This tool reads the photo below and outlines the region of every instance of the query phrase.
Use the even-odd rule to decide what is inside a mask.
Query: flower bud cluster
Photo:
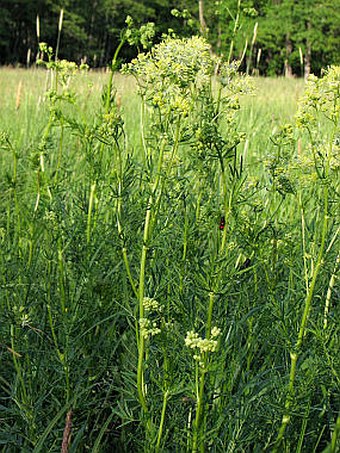
[[[151,313],[152,312],[158,312],[158,313],[162,311],[162,307],[157,300],[154,299],[149,297],[144,297],[143,302],[143,304],[144,310]]]
[[[144,339],[147,339],[160,333],[162,331],[161,330],[158,326],[157,321],[152,321],[146,318],[140,318],[139,322],[140,328],[141,333]]]
[[[193,331],[188,331],[185,340],[185,345],[191,349],[195,352],[193,356],[194,360],[198,361],[201,367],[203,364],[203,354],[207,353],[211,353],[216,351],[218,344],[217,336],[218,337],[222,331],[217,327],[213,327],[211,331],[211,338],[209,339],[200,337],[197,332]]]
[[[210,83],[210,77],[213,73],[214,60],[210,52],[210,46],[203,38],[197,37],[178,39],[167,37],[164,41],[157,45],[148,53],[142,53],[130,63],[122,68],[122,72],[133,75],[137,80],[141,93],[150,104],[159,108],[163,114],[171,113],[184,117],[188,115],[192,107],[193,100],[192,93],[193,87],[205,85]]]
[[[298,128],[308,132],[308,142],[307,146],[300,146],[298,160],[298,168],[302,185],[306,185],[306,182],[315,183],[321,175],[323,179],[327,179],[328,185],[332,180],[337,187],[338,173],[340,166],[340,148],[339,131],[340,109],[340,66],[330,66],[323,74],[321,78],[311,75],[308,79],[304,95],[299,103],[299,108],[296,117],[296,124]]]
[[[101,137],[103,137],[109,140],[112,138],[114,139],[124,132],[123,131],[124,122],[121,115],[117,109],[116,109],[102,115],[102,121],[98,131]]]
[[[299,104],[299,109],[296,118],[297,126],[303,129],[310,129],[317,126],[320,114],[334,123],[337,124],[339,119],[340,109],[340,66],[330,66],[324,73],[323,77],[319,78],[313,75],[308,78],[306,90],[304,95]]]
[[[38,58],[37,63],[39,65],[44,65],[48,69],[55,70],[58,74],[58,83],[64,88],[68,88],[71,78],[75,76],[79,71],[87,71],[89,66],[83,63],[78,66],[75,62],[69,61],[65,59],[59,60],[54,58],[53,52],[53,48],[46,43],[42,42],[39,45],[40,54],[40,58]],[[44,60],[45,54],[47,57],[47,61]]]
[[[44,214],[43,220],[50,226],[48,227],[56,228],[58,225],[58,221],[57,216],[55,212],[51,210],[46,210]]]
[[[139,319],[139,323],[141,334],[145,340],[146,339],[161,333],[160,322],[161,322],[160,315],[162,311],[162,307],[157,300],[149,297],[144,297],[143,301],[143,305],[145,313],[144,317]]]

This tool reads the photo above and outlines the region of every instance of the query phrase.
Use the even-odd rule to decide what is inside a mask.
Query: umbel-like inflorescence
[[[152,298],[148,297],[144,297],[143,303],[144,309],[147,312],[156,312],[158,313],[162,311],[162,308],[158,301]]]
[[[313,75],[308,78],[305,92],[298,105],[298,111],[295,118],[295,124],[287,124],[282,126],[272,138],[272,142],[276,145],[276,153],[268,158],[267,167],[271,176],[271,180],[276,190],[283,195],[288,194],[297,194],[299,189],[306,189],[314,187],[318,180],[322,180],[333,187],[335,191],[339,179],[340,157],[340,67],[332,66],[323,72],[323,76],[319,78]]]
[[[296,117],[296,125],[303,131],[308,133],[309,137],[309,145],[307,149],[307,155],[300,156],[304,167],[304,173],[309,172],[314,166],[314,179],[321,176],[325,177],[325,173],[338,179],[338,173],[340,165],[340,66],[330,66],[323,74],[321,78],[311,75],[308,80],[305,93],[299,104],[299,108]]]
[[[200,337],[197,332],[193,331],[188,331],[185,339],[185,345],[189,348],[193,350],[194,352],[193,358],[202,366],[204,365],[203,356],[206,353],[211,353],[217,350],[218,343],[217,339],[221,332],[220,328],[214,326],[211,331],[211,339]]]
[[[313,75],[308,78],[306,90],[304,95],[299,104],[299,110],[296,118],[297,122],[297,125],[303,129],[309,129],[314,126],[315,127],[320,116],[321,113],[329,120],[338,125],[340,109],[340,66],[331,66],[323,72],[323,77],[319,78]]]
[[[213,72],[215,62],[210,52],[210,45],[202,38],[198,37],[194,37],[186,39],[176,39],[168,37],[161,43],[157,45],[148,53],[142,53],[130,63],[124,66],[122,72],[133,75],[137,80],[141,94],[144,96],[147,102],[159,108],[166,113],[170,111],[186,115],[192,107],[195,100],[191,95],[193,90],[210,83],[210,78]]]
[[[143,301],[144,313],[144,317],[139,319],[139,324],[142,336],[147,339],[162,332],[160,327],[161,321],[159,316],[162,311],[162,307],[157,300],[149,297],[144,297]]]

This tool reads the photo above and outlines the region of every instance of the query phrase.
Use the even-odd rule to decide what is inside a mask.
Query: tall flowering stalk
[[[162,199],[166,182],[171,173],[172,165],[176,158],[183,136],[190,124],[188,120],[194,110],[200,89],[210,84],[214,66],[209,47],[206,41],[201,38],[195,37],[188,39],[176,39],[168,37],[161,43],[153,48],[150,52],[141,54],[129,64],[123,68],[123,73],[131,74],[136,78],[143,103],[151,109],[151,125],[148,130],[144,124],[143,136],[149,135],[148,142],[144,141],[144,150],[145,158],[149,165],[149,172],[148,177],[150,184],[149,196],[146,204],[143,237],[143,241],[140,264],[138,295],[137,336],[138,355],[137,376],[137,388],[139,400],[149,429],[151,419],[148,415],[148,404],[146,392],[145,369],[147,339],[145,335],[145,299],[148,295],[146,280],[148,260],[148,253],[152,239],[153,226],[157,220],[157,215]],[[169,392],[165,391],[161,419],[157,440],[157,447],[159,449]],[[155,166],[150,165],[151,162],[157,162]],[[166,166],[164,160],[166,154]]]
[[[189,136],[191,144],[191,153],[195,155],[189,168],[195,171],[195,165],[208,167],[208,180],[216,181],[216,174],[220,174],[222,185],[223,212],[228,223],[235,192],[234,183],[228,184],[228,168],[227,161],[233,160],[232,180],[238,181],[239,177],[236,158],[236,148],[242,137],[236,130],[235,112],[239,109],[238,95],[247,90],[247,82],[238,77],[238,64],[219,64],[220,75],[216,85],[213,74],[217,62],[211,53],[209,45],[203,38],[177,39],[167,37],[162,43],[154,47],[149,53],[141,54],[122,70],[126,73],[131,74],[136,78],[143,103],[150,108],[151,122],[149,128],[144,127],[144,157],[149,169],[148,177],[150,188],[146,207],[139,277],[137,329],[138,362],[137,369],[137,390],[143,413],[146,417],[148,430],[151,430],[151,417],[148,413],[149,408],[146,391],[145,368],[148,342],[144,334],[145,299],[148,295],[146,280],[148,265],[148,256],[153,230],[167,181],[172,171],[172,165],[179,153],[181,143],[188,142]],[[219,287],[220,267],[216,264],[216,281],[212,283],[207,310],[205,339],[197,343],[200,358],[196,367],[196,410],[193,439],[193,452],[204,445],[202,430],[204,417],[205,397],[205,378],[208,368],[210,353],[216,350],[219,331],[213,327],[213,316],[215,297]],[[167,389],[164,393],[162,412],[157,443],[159,449],[167,403],[172,393]],[[219,262],[225,253],[228,234],[227,224],[222,236],[219,252]],[[185,161],[188,157],[184,155],[180,157]],[[193,157],[189,152],[189,160]],[[224,133],[220,132],[224,126]]]
[[[223,221],[220,227],[221,237],[215,247],[214,254],[215,258],[211,263],[211,278],[207,285],[209,291],[205,327],[205,341],[212,343],[217,347],[216,332],[220,330],[213,325],[215,301],[222,284],[223,267],[225,263],[230,237],[232,210],[237,201],[239,189],[242,185],[242,161],[238,158],[237,148],[244,134],[237,129],[236,114],[240,108],[239,96],[253,89],[249,78],[240,76],[238,72],[239,65],[236,61],[231,64],[223,63],[220,66],[219,76],[214,85],[209,87],[204,95],[200,97],[200,105],[195,136],[194,151],[197,156],[193,159],[203,164],[205,176],[202,184],[213,184],[219,188],[221,211]],[[196,412],[193,424],[193,433],[192,452],[205,450],[205,435],[206,409],[209,398],[206,382],[212,358],[210,351],[202,351],[200,362],[200,366],[196,366]]]
[[[288,175],[291,179],[296,178],[296,182],[301,184],[297,189],[302,215],[302,234],[304,238],[304,223],[301,189],[305,189],[306,181],[312,182],[313,186],[319,185],[321,194],[319,202],[322,214],[319,226],[316,230],[316,238],[319,243],[319,249],[315,256],[310,255],[306,249],[305,240],[303,242],[306,291],[301,319],[295,343],[290,351],[290,371],[287,392],[281,424],[275,443],[274,452],[281,451],[286,429],[291,419],[291,415],[295,394],[295,383],[298,370],[298,361],[303,351],[303,345],[318,279],[325,257],[331,250],[338,236],[339,228],[332,234],[330,195],[338,192],[339,171],[340,97],[340,67],[330,67],[321,78],[310,76],[306,87],[305,94],[300,103],[297,118],[297,125],[307,136],[308,143],[307,152],[303,155],[298,156],[298,160],[288,170]],[[331,284],[326,297],[326,304],[324,313],[328,314],[327,304],[329,303]],[[310,256],[311,266],[309,271],[307,264],[306,256]],[[303,179],[298,182],[298,175],[303,175]],[[323,325],[325,330],[325,318],[324,314]]]

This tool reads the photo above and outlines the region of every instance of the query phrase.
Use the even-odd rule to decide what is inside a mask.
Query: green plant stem
[[[60,244],[58,244],[58,265],[59,277],[60,293],[60,297],[61,309],[62,313],[65,313],[66,309],[66,298],[65,285],[64,278],[65,274],[64,269],[63,255],[63,251],[61,248]]]
[[[143,238],[143,244],[140,265],[139,288],[139,319],[144,318],[144,310],[145,278],[147,255],[152,228],[155,218],[158,205],[160,204],[162,191],[162,189],[156,198],[156,194],[160,184],[161,178],[165,147],[166,147],[167,142],[164,138],[160,145],[160,148],[158,162],[155,178],[148,201],[145,218]],[[138,342],[138,355],[137,378],[137,389],[140,402],[144,413],[147,413],[147,406],[144,387],[144,368],[145,346],[145,340],[141,329],[139,329]],[[180,126],[180,117],[177,124],[170,162],[168,167],[167,176],[169,173],[174,156],[178,149],[179,144]]]
[[[285,431],[290,421],[290,410],[293,399],[297,366],[297,362],[300,355],[304,336],[305,336],[306,328],[313,298],[315,286],[316,284],[319,272],[322,266],[326,239],[328,226],[328,189],[326,185],[324,189],[324,205],[323,222],[321,234],[321,242],[318,255],[311,282],[305,298],[304,309],[301,321],[297,340],[293,351],[290,352],[291,363],[288,388],[285,404],[285,408],[277,438],[274,446],[273,453],[278,452],[282,441],[284,437]]]
[[[15,352],[16,348],[15,343],[15,327],[12,323],[10,327],[11,345],[13,362],[17,375],[19,383],[20,382],[22,393],[24,403],[28,402],[27,401],[27,392],[25,382],[23,378],[20,362],[17,360],[17,356]]]
[[[161,418],[158,433],[156,447],[156,453],[157,453],[160,451],[160,447],[162,436],[165,419],[165,417],[167,406],[168,399],[169,395],[169,391],[167,389],[164,393],[163,398],[163,403],[162,407]]]
[[[117,68],[117,62],[119,53],[121,49],[125,42],[125,41],[124,37],[120,42],[115,51],[111,64],[111,68],[109,80],[107,87],[106,98],[105,109],[105,113],[107,113],[110,111],[111,95],[113,84],[113,78],[114,72]]]
[[[215,295],[213,291],[212,290],[209,294],[209,302],[207,319],[206,328],[206,338],[209,340],[211,336],[212,320],[213,309],[214,305]]]
[[[204,417],[204,399],[205,381],[205,377],[207,372],[205,368],[207,364],[207,354],[205,354],[204,361],[204,366],[201,372],[199,387],[199,391],[197,403],[196,414],[195,423],[194,421],[195,433],[193,447],[193,452],[197,452],[199,447],[201,452],[204,452],[204,436],[201,435],[202,431],[202,421]]]
[[[150,235],[151,219],[152,211],[155,207],[154,205],[155,197],[161,178],[161,171],[163,162],[164,152],[166,144],[166,140],[163,140],[160,146],[159,156],[156,176],[152,188],[148,201],[145,218],[143,238],[143,243],[140,264],[139,289],[139,320],[144,318],[144,308],[145,276],[147,256],[149,245]],[[145,345],[145,339],[142,331],[139,327],[138,344],[138,350],[137,383],[137,389],[140,403],[145,414],[147,413],[147,407],[144,384],[144,367]]]
[[[41,184],[43,180],[44,174],[45,176],[45,171],[44,156],[43,151],[41,151],[39,157],[39,167],[37,171],[37,195],[34,210],[35,213],[38,209],[40,201],[41,193]],[[49,134],[51,129],[53,120],[52,114],[50,111],[49,119],[44,131],[40,144],[41,149],[42,148],[44,147]],[[52,199],[52,195],[49,187],[47,185],[47,192],[49,196],[50,199]]]
[[[117,210],[116,208],[117,215],[117,224],[118,234],[119,238],[123,241],[122,250],[121,248],[124,263],[128,278],[133,291],[136,297],[138,298],[139,294],[132,276],[130,265],[128,257],[127,250],[124,243],[124,238],[122,222],[122,165],[121,161],[120,150],[118,150],[119,158],[119,172],[120,174],[118,184]]]
[[[123,259],[126,271],[127,271],[128,278],[131,285],[133,291],[136,297],[138,297],[138,291],[133,279],[131,272],[127,251],[126,247],[123,247],[122,250]]]
[[[9,137],[5,137],[5,141],[7,146],[10,150],[12,154],[13,162],[13,166],[12,183],[14,188],[17,182],[17,173],[18,157],[14,147],[13,146],[11,142],[8,138]]]
[[[223,230],[223,233],[221,245],[219,252],[221,256],[222,256],[225,251],[226,247],[227,238],[229,222],[231,212],[233,197],[233,190],[230,191],[229,197],[225,197],[226,202],[225,203],[224,212],[225,222],[225,226]],[[226,188],[226,183],[225,186]]]
[[[199,374],[199,365],[196,361],[195,376],[196,398],[196,414],[195,419],[193,423],[193,430],[194,430],[193,434],[192,451],[193,453],[197,452],[199,436],[199,429],[198,422],[200,421],[201,413],[201,389],[202,391],[201,380]]]
[[[199,389],[197,393],[196,410],[196,415],[194,425],[193,452],[197,451],[199,444],[201,451],[204,451],[204,440],[201,436],[202,426],[202,421],[204,418],[204,401],[205,377],[207,372],[208,358],[208,354],[204,354],[203,365],[199,381]],[[219,255],[222,256],[226,247],[229,219],[232,206],[234,191],[232,187],[228,196],[227,180],[223,156],[219,152],[219,160],[221,172],[224,206],[225,226],[223,232],[221,245],[219,251]],[[210,290],[206,326],[206,339],[209,340],[211,335],[213,312],[215,297],[215,292]],[[217,276],[214,286],[217,292],[219,283],[218,278],[219,272],[215,272]]]
[[[307,255],[306,245],[305,230],[305,221],[304,212],[301,199],[301,194],[299,197],[299,202],[301,214],[301,223],[302,243],[303,258],[304,270],[304,278],[305,280],[306,292],[308,292],[308,276]]]
[[[59,285],[60,291],[61,315],[64,322],[64,329],[66,329],[65,321],[66,321],[65,317],[67,316],[68,308],[66,305],[66,290],[65,279],[66,275],[64,265],[64,261],[63,252],[60,241],[58,241],[58,252],[57,250],[58,263]],[[66,352],[68,349],[68,335],[66,332],[66,337],[64,345],[64,352],[61,352],[58,346],[57,338],[53,327],[53,323],[51,315],[51,310],[49,305],[49,320],[53,338],[57,351],[58,356],[63,368],[64,373],[65,377],[66,391],[66,400],[69,401],[70,395],[70,388],[69,367]]]
[[[222,182],[222,188],[224,204],[224,209],[225,225],[223,231],[222,240],[220,248],[219,253],[222,256],[225,250],[227,238],[229,222],[229,218],[231,213],[234,191],[234,186],[233,184],[228,197],[227,175],[226,175],[224,159],[221,153],[222,152],[218,152],[218,157],[220,166]]]
[[[340,432],[340,415],[338,415],[335,426],[332,436],[330,445],[321,453],[336,453],[338,444],[338,440]]]
[[[205,400],[204,402],[205,381],[205,377],[207,373],[208,358],[208,354],[205,352],[203,359],[203,365],[200,369],[197,363],[196,372],[196,397],[197,401],[196,406],[196,414],[194,424],[194,428],[193,443],[192,452],[195,453],[197,452],[199,447],[201,452],[204,452],[204,435],[202,435],[202,420],[204,420],[204,408]]]
[[[34,212],[36,212],[38,209],[39,204],[40,200],[41,193],[40,190],[41,186],[40,182],[40,169],[38,169],[37,172],[37,193],[36,200],[34,208]]]
[[[64,126],[62,122],[61,126],[60,137],[58,147],[58,152],[57,161],[54,179],[54,180],[55,185],[58,181],[58,177],[61,165],[62,155],[63,146],[64,132]]]
[[[327,328],[328,324],[328,317],[332,292],[334,287],[337,276],[337,272],[340,262],[340,254],[338,254],[336,260],[331,277],[329,283],[327,291],[325,304],[324,313],[323,327],[324,331]]]
[[[203,360],[203,366],[201,370],[199,381],[199,389],[197,392],[196,415],[194,425],[194,430],[193,447],[192,451],[194,452],[198,451],[198,445],[200,445],[201,451],[204,451],[204,439],[201,438],[202,422],[203,417],[204,419],[204,399],[205,381],[206,371],[208,363],[208,354],[205,352]],[[215,295],[212,290],[209,294],[209,302],[207,319],[206,328],[206,338],[209,340],[211,336],[212,318]]]
[[[95,194],[96,188],[96,182],[94,182],[91,186],[90,190],[90,194],[88,208],[87,227],[86,232],[86,236],[87,244],[89,244],[91,239],[91,228],[92,216],[94,201]]]
[[[188,235],[189,223],[186,206],[185,199],[184,201],[184,220],[183,239],[183,244],[182,261],[183,263],[186,261],[188,244]]]

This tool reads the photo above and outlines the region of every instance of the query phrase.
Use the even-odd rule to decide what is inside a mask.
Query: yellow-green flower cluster
[[[161,330],[158,326],[157,321],[152,321],[146,318],[140,318],[139,321],[140,328],[141,334],[143,338],[147,339],[160,333],[162,331]]]
[[[54,211],[50,210],[46,210],[44,214],[43,220],[44,220],[46,228],[50,233],[54,232],[58,230],[59,223],[57,215]]]
[[[146,24],[142,25],[139,29],[135,27],[134,21],[129,14],[126,18],[125,23],[127,24],[127,28],[125,32],[125,38],[131,46],[137,46],[137,48],[140,43],[144,49],[148,49],[152,45],[152,41],[155,35],[155,23],[149,22]]]
[[[327,161],[329,172],[329,176],[332,176],[338,180],[337,176],[340,168],[340,146],[336,145],[336,141],[330,144],[323,140],[323,141],[317,144],[317,154],[310,143],[308,144],[302,152],[295,164],[290,166],[290,171],[299,181],[300,187],[306,187],[311,184],[314,184],[319,178],[316,167],[322,168],[323,162]]]
[[[162,307],[157,300],[154,299],[149,297],[144,297],[143,302],[143,306],[145,311],[150,312],[156,312],[158,313],[162,311]]]
[[[337,125],[339,120],[340,108],[340,66],[330,66],[324,73],[323,77],[319,78],[313,75],[308,78],[306,89],[303,97],[299,104],[299,109],[296,118],[296,120],[298,127],[310,129],[317,124],[320,113],[325,118],[330,120]]]
[[[43,218],[45,222],[47,222],[51,224],[55,225],[59,222],[57,222],[57,217],[55,212],[50,210],[51,211],[48,211],[46,210]]]
[[[163,113],[167,113],[171,112],[184,117],[188,114],[192,106],[193,99],[192,92],[193,88],[198,86],[202,89],[210,82],[210,78],[213,73],[214,63],[214,59],[211,55],[209,45],[203,38],[197,37],[178,39],[167,37],[163,42],[155,46],[150,52],[141,54],[129,64],[124,66],[122,72],[134,75],[138,82],[142,94],[150,104],[158,107]]]
[[[255,90],[251,78],[245,75],[241,76],[239,72],[240,62],[235,61],[230,64],[226,63],[221,64],[219,74],[219,80],[222,85],[231,93],[235,95],[240,94],[247,93],[251,93]],[[234,108],[239,109],[239,104],[237,97],[232,100],[235,104]]]
[[[121,133],[123,132],[123,128],[124,122],[122,117],[118,109],[114,109],[109,112],[102,115],[102,119],[101,124],[98,130],[101,137],[104,137],[109,140],[113,138],[114,139]]]
[[[299,128],[308,132],[308,144],[304,146],[299,146],[298,153],[298,158],[296,164],[297,170],[297,176],[300,180],[301,187],[309,183],[315,183],[320,177],[327,178],[328,184],[333,180],[337,185],[340,162],[340,130],[339,126],[340,114],[340,66],[331,66],[324,72],[323,76],[319,78],[313,75],[309,77],[304,95],[299,104],[299,108],[296,117],[296,123]],[[291,168],[292,173],[295,168]]]
[[[162,307],[156,299],[148,297],[144,297],[143,301],[143,305],[145,316],[139,319],[139,324],[141,334],[145,340],[162,332],[160,327],[161,323],[160,314],[162,311]]]
[[[201,366],[203,366],[203,362],[202,358],[203,354],[207,353],[211,353],[216,351],[218,344],[217,338],[220,334],[221,330],[217,327],[213,327],[211,331],[211,335],[209,339],[200,337],[197,332],[193,331],[188,331],[185,340],[185,345],[191,349],[195,352],[193,356],[194,360],[198,361]]]
[[[39,45],[40,54],[40,58],[37,60],[37,64],[45,65],[47,69],[52,69],[58,73],[58,83],[64,88],[68,88],[71,78],[76,75],[80,71],[88,71],[88,65],[82,64],[79,66],[74,62],[63,59],[61,60],[55,60],[53,57],[53,48],[42,41]],[[44,61],[44,57],[46,54],[48,61]]]

